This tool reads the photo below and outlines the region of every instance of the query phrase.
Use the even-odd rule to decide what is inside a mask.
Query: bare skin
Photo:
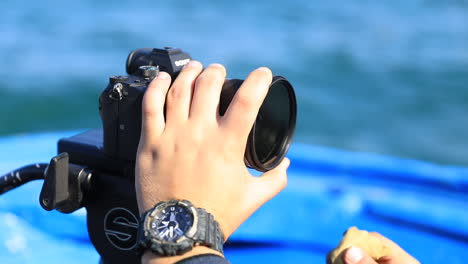
[[[170,76],[163,72],[150,84],[144,96],[143,105],[142,132],[136,162],[136,185],[137,199],[140,213],[147,211],[160,201],[175,199],[188,199],[197,207],[204,208],[214,215],[219,224],[226,240],[246,219],[262,205],[281,191],[286,185],[289,160],[285,158],[279,166],[259,177],[252,177],[244,163],[244,154],[248,136],[273,78],[271,71],[266,68],[260,68],[252,72],[236,94],[224,116],[219,116],[218,109],[221,88],[226,76],[226,70],[222,65],[214,64],[202,71],[202,64],[192,60],[183,70],[171,86]],[[189,256],[207,253],[220,254],[206,247],[199,246],[182,256],[159,258],[149,253],[144,254],[143,263],[172,263]],[[164,104],[166,104],[166,118],[164,118]]]
[[[390,256],[383,257],[376,261],[374,260],[362,250],[356,247],[351,247],[346,250],[343,258],[344,263],[349,264],[419,264],[421,263],[406,252],[399,246],[391,240],[376,232],[371,232],[370,235],[377,237],[386,245],[392,249],[392,255]]]

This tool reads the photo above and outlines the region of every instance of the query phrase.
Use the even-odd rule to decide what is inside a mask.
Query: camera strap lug
[[[116,101],[122,100],[123,96],[123,87],[122,83],[117,83],[113,86],[112,90],[109,94],[109,98],[113,99],[114,100],[118,100]]]

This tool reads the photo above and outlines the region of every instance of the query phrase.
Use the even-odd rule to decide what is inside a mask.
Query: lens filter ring
[[[248,167],[264,172],[272,169],[279,165],[288,152],[295,130],[297,115],[297,106],[295,93],[293,87],[288,80],[281,76],[275,76],[270,86],[269,91],[261,107],[255,122],[249,136],[245,154],[245,162]]]

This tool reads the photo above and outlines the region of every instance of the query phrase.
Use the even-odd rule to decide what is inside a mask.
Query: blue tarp
[[[361,153],[354,153],[307,145],[294,144],[288,156],[291,160],[288,185],[286,189],[257,212],[235,232],[226,246],[226,256],[233,263],[325,263],[325,254],[338,243],[344,231],[351,226],[357,226],[361,229],[377,231],[394,240],[423,263],[465,263],[468,258],[468,169],[436,165],[420,161],[406,160]],[[44,211],[39,205],[38,198],[42,182],[36,181],[0,196],[0,263],[98,263],[99,257],[89,240],[86,228],[86,213],[83,209],[71,214]],[[0,175],[27,164],[42,162],[47,163],[56,153],[56,143],[59,138],[70,136],[75,132],[62,132],[31,135],[22,135],[0,139]]]

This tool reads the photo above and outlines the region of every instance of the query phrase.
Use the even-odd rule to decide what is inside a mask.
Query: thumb
[[[361,249],[353,246],[347,249],[346,249],[342,255],[342,259],[345,264],[377,264],[377,262],[373,260],[370,256]]]
[[[289,167],[290,161],[288,158],[284,158],[282,162],[274,169],[264,173],[259,177],[252,177],[253,184],[251,184],[252,188],[252,195],[256,196],[256,200],[262,204],[266,202],[272,198],[285,188],[287,184],[287,168]]]

